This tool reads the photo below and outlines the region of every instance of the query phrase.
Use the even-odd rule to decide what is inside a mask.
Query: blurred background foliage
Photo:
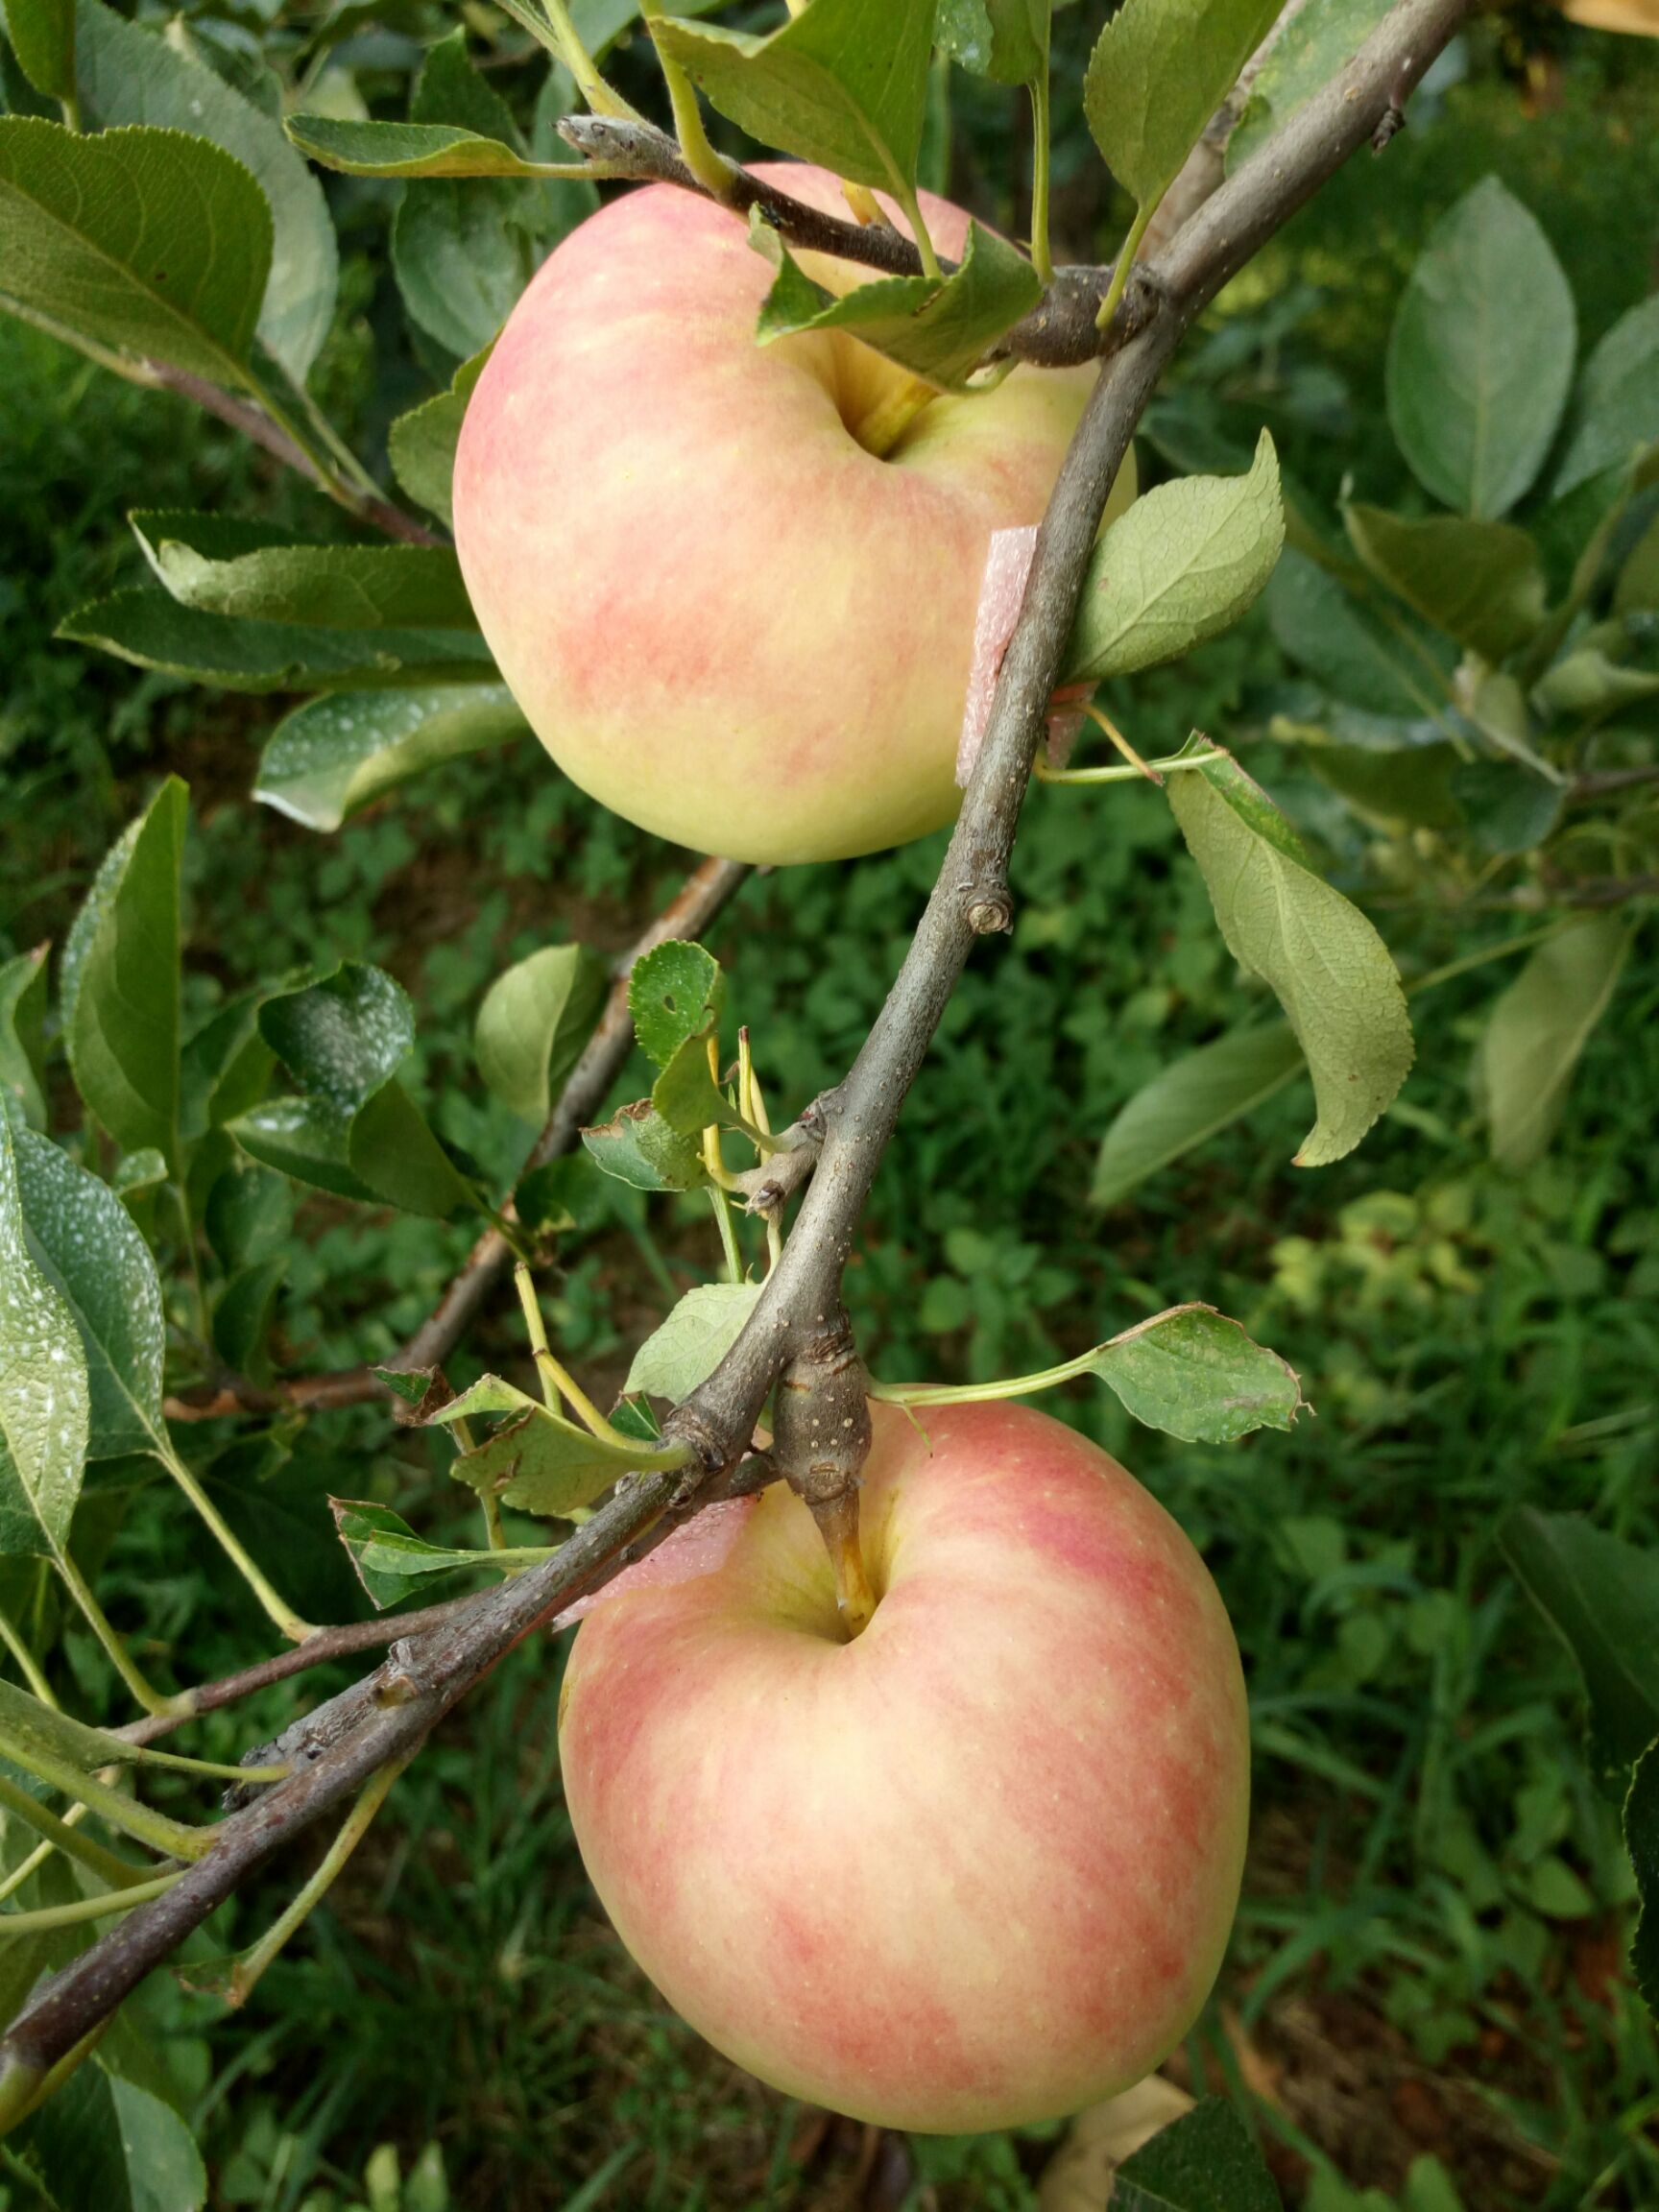
[[[1659,1542],[1653,1470],[1659,1436],[1659,946],[1640,937],[1552,1152],[1518,1177],[1490,1165],[1467,1070],[1489,972],[1418,1003],[1419,1067],[1358,1155],[1315,1174],[1288,1167],[1308,1102],[1295,1088],[1104,1213],[1084,1203],[1102,1131],[1157,1068],[1238,1020],[1244,998],[1166,807],[1150,790],[1035,791],[1017,852],[1015,938],[974,960],[886,1160],[848,1286],[865,1352],[885,1377],[985,1375],[1046,1364],[1175,1299],[1210,1299],[1293,1360],[1318,1418],[1223,1452],[1138,1431],[1103,1391],[1050,1404],[1130,1462],[1186,1524],[1220,1579],[1249,1668],[1257,1754],[1255,1848],[1229,1973],[1174,2071],[1242,2099],[1288,2198],[1326,2212],[1659,2203],[1659,2046],[1623,1969],[1633,1891],[1615,1819],[1583,1763],[1575,1671],[1508,1575],[1493,1533],[1510,1505],[1581,1510],[1634,1542]],[[216,2204],[288,2211],[852,2206],[858,2150],[720,2063],[652,2001],[587,1891],[558,1791],[555,1650],[545,1643],[517,1653],[404,1781],[349,1873],[240,2016],[159,1976],[143,2017],[209,2161]],[[53,640],[77,606],[141,574],[128,508],[207,508],[340,535],[333,512],[182,400],[134,391],[14,322],[0,322],[6,490],[0,519],[0,957],[62,935],[106,846],[170,767],[189,779],[196,815],[186,862],[195,1017],[255,976],[339,954],[380,962],[418,1002],[421,1089],[443,1134],[505,1172],[523,1135],[474,1079],[469,1026],[484,986],[510,960],[566,936],[623,947],[684,864],[565,785],[531,741],[439,770],[324,839],[248,801],[253,762],[281,703],[204,690]],[[1228,293],[1186,349],[1167,422],[1269,423],[1289,470],[1327,510],[1340,489],[1398,506],[1409,484],[1382,413],[1383,349],[1403,283],[1434,221],[1477,179],[1495,172],[1539,219],[1573,278],[1584,349],[1659,280],[1659,44],[1590,36],[1529,6],[1480,23],[1448,54],[1385,159],[1352,164]],[[937,839],[889,856],[753,879],[711,935],[777,1111],[796,1109],[847,1066],[877,1009],[939,861]],[[321,1506],[328,1490],[379,1499],[440,1539],[465,1510],[435,1451],[361,1410],[206,1436],[215,1494],[311,1618],[341,1618],[357,1603]],[[75,1532],[116,1621],[157,1679],[203,1679],[242,1664],[269,1634],[175,1491],[121,1461],[102,1467]],[[469,1241],[467,1227],[365,1213],[314,1194],[301,1203],[274,1343],[295,1369],[384,1356],[422,1318]],[[1377,887],[1370,832],[1264,733],[1291,676],[1261,608],[1233,635],[1118,693],[1114,709],[1142,752],[1172,750],[1193,726],[1238,746],[1345,888]],[[452,19],[421,0],[285,15],[251,0],[180,18],[215,68],[258,98],[346,114],[400,113],[423,49]],[[564,1252],[552,1303],[563,1348],[595,1394],[619,1387],[633,1346],[719,1257],[705,1209],[605,1187]],[[399,314],[387,239],[400,187],[330,178],[345,266],[319,389],[371,455],[395,413],[446,382],[455,361]],[[937,85],[932,180],[1017,229],[1027,153],[1017,101],[958,73]],[[1056,244],[1061,258],[1109,253],[1122,211],[1086,140],[1075,86],[1097,10],[1056,16]],[[883,2203],[1031,2207],[1055,2133],[915,2146]],[[1443,966],[1501,933],[1490,914],[1421,902],[1373,909],[1408,971]],[[474,55],[533,138],[543,69],[508,19],[467,0]],[[51,1663],[91,1709],[119,1707],[101,1653],[66,1623]],[[292,1880],[285,1869],[223,1912],[204,1952],[242,1942]],[[3,1568],[12,1610],[46,1641],[46,1576],[25,1562]],[[469,1340],[453,1380],[520,1355],[502,1314]],[[629,94],[655,101],[648,56],[635,47],[613,68]],[[202,1751],[234,1758],[243,1720],[204,1728]],[[14,2164],[0,2201],[24,2212],[36,2192]]]

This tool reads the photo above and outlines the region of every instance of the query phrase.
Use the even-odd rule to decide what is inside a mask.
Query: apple
[[[829,1561],[809,1513],[781,1484],[762,1494],[714,1568],[670,1586],[632,1587],[598,1604],[578,1630],[561,1698],[561,1750],[567,1803],[588,1873],[623,1942],[672,2007],[727,2056],[783,2092],[861,2119],[918,2131],[972,2132],[1056,2117],[1116,2093],[1155,2068],[1197,2015],[1222,1960],[1239,1888],[1248,1800],[1247,1715],[1238,1656],[1224,1607],[1200,1557],[1166,1511],[1110,1456],[1052,1418],[1021,1407],[987,1405],[903,1415],[878,1405],[862,1493],[863,1552],[878,1602],[867,1628],[850,1643],[839,1625]]]
[[[661,184],[617,199],[582,225],[550,255],[513,312],[475,387],[459,440],[453,483],[456,545],[475,613],[508,685],[547,750],[577,784],[628,820],[691,849],[766,864],[847,857],[909,840],[952,819],[960,799],[952,771],[971,661],[976,602],[992,532],[1039,521],[1094,373],[1019,368],[991,394],[936,397],[879,458],[856,436],[913,386],[908,374],[845,333],[802,333],[760,348],[754,329],[773,271],[748,243],[744,221],[691,192]],[[838,181],[802,164],[762,164],[757,172],[821,206],[848,213]],[[941,252],[960,253],[968,218],[950,204],[924,195],[926,222]],[[873,272],[809,253],[802,265],[838,293]],[[1113,493],[1117,508],[1133,496],[1132,466]]]

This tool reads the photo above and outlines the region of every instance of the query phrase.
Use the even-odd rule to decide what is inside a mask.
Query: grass
[[[1420,1001],[1419,1064],[1400,1103],[1353,1160],[1311,1175],[1288,1168],[1310,1100],[1293,1091],[1104,1216],[1083,1205],[1095,1145],[1117,1107],[1165,1060],[1238,1018],[1248,1002],[1156,794],[1037,792],[1016,859],[1014,940],[976,954],[884,1166],[848,1288],[862,1344],[885,1376],[983,1375],[1046,1364],[1177,1298],[1212,1299],[1296,1363],[1318,1416],[1226,1452],[1140,1432],[1105,1394],[1074,1388],[1053,1407],[1127,1459],[1200,1543],[1224,1591],[1249,1668],[1257,1752],[1255,1846],[1229,1973],[1177,2067],[1193,2082],[1242,2094],[1291,2203],[1444,2212],[1424,2158],[1437,2159],[1466,2209],[1650,2206],[1659,2197],[1659,2047],[1621,1971],[1631,1897],[1613,1815],[1585,1772],[1572,1668],[1507,1577],[1494,1530],[1514,1503],[1581,1510],[1634,1541],[1659,1541],[1650,1467],[1659,1417],[1659,1199],[1650,1121],[1659,1077],[1659,961],[1650,930],[1582,1068],[1558,1146],[1519,1183],[1487,1166],[1465,1082],[1473,1023],[1503,971],[1481,972]],[[277,2212],[357,2201],[373,2147],[441,2145],[456,2205],[678,2212],[848,2205],[864,2143],[822,2128],[717,2060],[657,2006],[599,1917],[572,1847],[555,1760],[556,1649],[518,1651],[406,1778],[338,1891],[237,2017],[158,1977],[143,2013],[201,2135],[220,2203]],[[165,760],[193,780],[194,1014],[243,980],[329,951],[384,961],[422,1010],[421,1077],[447,1136],[504,1166],[517,1133],[478,1096],[467,1034],[483,984],[510,959],[565,932],[618,946],[671,880],[675,857],[585,805],[528,748],[444,772],[325,842],[244,804],[254,744],[276,709],[184,690],[46,642],[51,624],[118,575],[121,509],[137,503],[305,511],[213,429],[89,373],[6,323],[0,369],[17,424],[0,547],[8,693],[0,712],[0,777],[21,830],[0,853],[0,950],[61,933],[100,852]],[[777,1114],[840,1073],[864,1035],[939,861],[932,840],[891,857],[754,881],[714,937]],[[369,1413],[239,1440],[196,1436],[219,1496],[315,1618],[353,1602],[321,1508],[327,1490],[387,1499],[425,1532],[461,1525],[442,1462]],[[1262,330],[1231,373],[1236,405],[1266,409],[1310,481],[1378,428],[1372,375],[1389,287],[1358,252],[1359,200],[1344,190],[1284,249],[1319,293],[1302,334]],[[245,1661],[264,1639],[174,1496],[116,1462],[85,1503],[77,1537],[147,1667],[195,1679]],[[343,1361],[386,1351],[429,1308],[467,1234],[307,1202],[279,1320],[296,1361]],[[665,1295],[718,1263],[705,1211],[614,1202],[570,1253],[550,1301],[563,1346],[595,1392],[616,1385]],[[1118,702],[1138,744],[1246,731],[1278,664],[1255,624]],[[886,2201],[945,2212],[1028,2207],[1052,2136],[915,2145]],[[1647,152],[1613,180],[1583,156],[1591,127],[1574,107],[1548,158],[1605,296],[1635,263],[1609,244]],[[1492,100],[1407,150],[1391,215],[1406,239],[1471,152],[1530,145]],[[1252,762],[1346,870],[1365,855],[1265,747]],[[243,1944],[280,1908],[291,1868],[219,1918],[203,1952]],[[1469,949],[1469,927],[1442,919],[1394,929],[1401,960],[1421,970]],[[199,1731],[202,1752],[222,1758],[293,1709],[283,1692]],[[93,1709],[110,1693],[100,1655],[70,1630],[57,1670]],[[1334,439],[1305,407],[1314,363],[1336,363],[1348,428]],[[504,1308],[456,1368],[519,1355]],[[45,1603],[34,1567],[3,1568],[14,1610]]]

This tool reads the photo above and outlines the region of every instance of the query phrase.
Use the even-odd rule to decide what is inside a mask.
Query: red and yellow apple
[[[613,201],[558,246],[514,310],[473,392],[459,442],[453,480],[457,549],[476,615],[513,694],[553,757],[574,781],[619,814],[683,846],[761,863],[847,857],[906,841],[950,820],[959,802],[953,775],[982,573],[992,532],[1039,521],[1094,373],[1019,368],[991,394],[937,397],[879,458],[855,435],[911,377],[844,332],[801,333],[760,348],[755,323],[774,272],[750,246],[742,220],[692,193],[662,184]],[[799,164],[769,164],[757,172],[825,208],[848,212],[836,180]],[[932,238],[947,255],[962,252],[968,218],[946,202],[923,196]],[[873,273],[817,254],[799,256],[811,276],[840,293]],[[1124,469],[1114,501],[1133,496],[1133,468]]]
[[[714,1569],[672,1586],[628,1588],[599,1602],[578,1631],[562,1698],[561,1745],[566,1797],[587,1870],[623,1942],[670,2004],[722,2053],[784,2092],[853,2116],[919,2131],[971,2131],[1055,2117],[1118,2091],[1153,2069],[1192,2023],[1221,1963],[1239,1887],[1248,1798],[1247,1714],[1238,1652],[1222,1602],[1198,1554],[1162,1507],[1111,1457],[1047,1415],[1003,1405],[925,1411],[922,1429],[879,1405],[862,1495],[863,1550],[878,1604],[861,1635],[843,1639],[827,1554],[806,1508],[780,1484],[761,1496]]]

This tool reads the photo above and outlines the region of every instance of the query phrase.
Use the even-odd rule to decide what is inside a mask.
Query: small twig
[[[1626,768],[1587,773],[1576,778],[1564,793],[1567,804],[1590,803],[1623,791],[1659,782],[1659,763]]]

